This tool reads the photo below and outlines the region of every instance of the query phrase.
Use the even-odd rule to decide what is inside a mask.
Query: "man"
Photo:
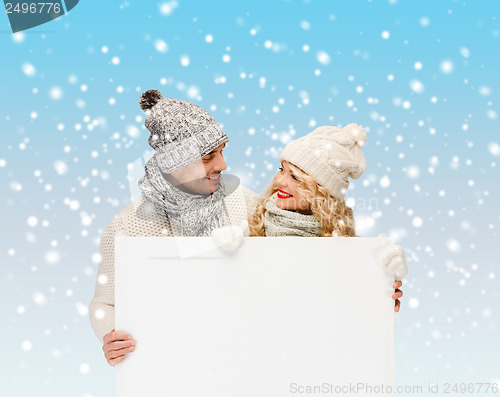
[[[259,196],[244,187],[228,183],[220,175],[226,167],[222,151],[229,139],[209,113],[191,102],[164,98],[158,90],[148,90],[141,96],[140,105],[147,115],[145,125],[151,133],[148,142],[156,152],[146,165],[145,174],[139,182],[142,195],[120,211],[111,221],[103,232],[100,248],[101,255],[94,297],[90,305],[89,314],[93,330],[103,345],[103,351],[108,362],[112,367],[124,360],[127,354],[134,350],[135,342],[131,335],[114,330],[114,281],[115,235],[156,237],[163,236],[210,236],[212,231],[226,225],[239,225],[253,215]],[[393,297],[396,301],[395,311],[399,310],[399,298],[403,293],[397,289]],[[393,288],[399,288],[402,282],[396,282]]]

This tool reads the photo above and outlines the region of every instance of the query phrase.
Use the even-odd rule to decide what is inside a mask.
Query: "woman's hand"
[[[224,226],[220,228],[213,230],[211,234],[214,240],[216,245],[223,250],[228,251],[234,251],[240,247],[244,241],[244,237],[249,237],[249,228],[248,221],[245,220],[241,222],[240,226],[234,225],[228,226]]]
[[[135,350],[136,341],[132,337],[131,335],[124,332],[120,332],[113,329],[110,333],[106,334],[103,338],[103,345],[102,349],[104,352],[105,357],[110,366],[114,366],[124,360],[127,354]]]
[[[385,268],[387,272],[394,274],[396,280],[401,280],[408,274],[408,269],[405,258],[405,253],[403,247],[395,244],[391,239],[388,243],[384,242],[381,247],[381,249],[375,251],[377,259],[381,266]],[[385,238],[384,234],[381,234],[377,237]]]
[[[392,296],[392,297],[395,301],[395,305],[394,310],[395,312],[399,312],[400,308],[400,304],[399,297],[400,299],[403,295],[403,292],[398,288],[402,286],[402,282],[400,281],[396,281],[395,283],[394,281],[393,287],[395,288],[395,292]]]

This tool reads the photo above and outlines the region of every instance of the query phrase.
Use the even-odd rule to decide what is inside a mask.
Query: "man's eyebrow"
[[[207,156],[215,153],[215,149],[213,150],[206,155]],[[226,147],[226,143],[224,143],[224,145],[222,149],[224,149]]]

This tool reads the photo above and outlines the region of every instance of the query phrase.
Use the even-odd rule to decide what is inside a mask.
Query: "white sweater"
[[[115,282],[114,278],[115,262],[115,236],[168,237],[173,236],[169,222],[159,217],[154,213],[141,196],[120,211],[109,223],[103,233],[100,244],[100,260],[95,288],[95,293],[89,308],[89,314],[92,327],[98,339],[102,342],[105,335],[114,329],[115,325],[114,307],[115,301]],[[230,225],[240,225],[243,220],[248,220],[254,213],[259,197],[258,195],[246,188],[240,186],[224,200],[228,211],[225,222]]]
[[[119,212],[110,222],[105,229],[101,238],[100,249],[101,260],[100,260],[95,288],[95,293],[89,308],[89,314],[92,327],[98,339],[102,342],[105,335],[114,329],[115,325],[114,307],[115,301],[115,282],[114,278],[115,262],[115,236],[120,235],[124,236],[169,237],[173,236],[169,222],[159,217],[154,213],[141,196]],[[226,219],[226,224],[239,226],[243,220],[249,220],[254,213],[259,199],[258,195],[246,188],[241,186],[225,199],[228,215]],[[397,281],[405,277],[408,271],[404,255],[404,248],[391,243],[381,254],[379,261],[390,272],[394,274]]]

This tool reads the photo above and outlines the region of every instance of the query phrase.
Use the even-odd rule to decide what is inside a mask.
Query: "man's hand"
[[[132,352],[135,348],[136,342],[131,335],[124,332],[118,332],[113,329],[110,333],[106,334],[103,338],[104,343],[102,349],[104,351],[105,357],[110,366],[114,366],[119,363],[123,361],[128,353]]]
[[[394,310],[395,312],[399,312],[400,308],[400,304],[399,297],[400,299],[403,295],[403,292],[398,288],[402,286],[402,282],[400,281],[396,281],[395,283],[394,281],[393,287],[395,288],[395,292],[392,296],[392,297],[395,301],[395,305]]]

